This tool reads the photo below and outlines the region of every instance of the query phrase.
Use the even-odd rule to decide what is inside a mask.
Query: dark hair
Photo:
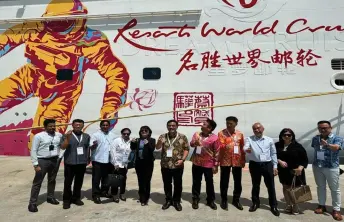
[[[107,124],[111,125],[109,120],[103,120],[100,122],[100,126],[101,126],[105,123],[109,123]]]
[[[123,132],[127,130],[128,132],[129,130],[129,134],[131,134],[131,130],[128,128],[124,128],[121,130],[121,134],[125,133]]]
[[[279,135],[279,142],[282,144],[284,144],[283,135],[287,132],[289,132],[292,136],[292,138],[291,143],[295,143],[296,142],[295,133],[289,128],[286,128],[282,129],[282,130]]]
[[[144,130],[148,130],[149,134],[148,132],[148,138],[151,137],[152,131],[149,126],[142,126],[139,131],[139,135],[141,139],[142,136],[141,131]]]
[[[215,121],[208,118],[207,118],[206,122],[209,124],[213,132],[213,130],[216,130],[214,129],[218,126],[217,125]]]
[[[179,125],[177,121],[173,119],[169,120],[167,123],[167,127],[169,123],[176,123],[177,127]]]
[[[226,121],[232,121],[236,123],[237,124],[238,123],[238,119],[237,118],[233,116],[230,116],[226,118]]]
[[[57,122],[53,119],[45,119],[43,123],[44,127],[46,127],[50,124],[52,123],[56,123]]]
[[[84,124],[84,121],[81,119],[74,119],[72,122],[72,124],[76,123],[80,123]]]
[[[324,124],[328,124],[331,128],[331,123],[329,121],[323,120],[321,122],[320,120],[317,124],[317,125]]]

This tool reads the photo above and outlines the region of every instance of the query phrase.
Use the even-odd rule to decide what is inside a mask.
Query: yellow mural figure
[[[82,92],[84,76],[88,69],[97,70],[101,77],[107,80],[100,114],[100,118],[107,118],[107,115],[116,112],[116,109],[126,102],[129,77],[126,67],[113,53],[107,37],[100,31],[91,29],[86,26],[86,19],[78,19],[76,20],[30,22],[17,25],[0,34],[0,58],[21,44],[25,44],[25,56],[28,62],[7,78],[0,81],[0,114],[32,97],[39,97],[39,104],[33,122],[33,126],[42,126],[45,118],[53,118],[59,123],[68,123],[75,107]],[[43,16],[79,15],[88,13],[86,7],[78,0],[54,0],[49,3]],[[56,76],[57,72],[62,69],[73,70],[73,80],[57,81]],[[30,136],[31,142],[33,136],[42,130],[32,130]],[[63,134],[67,126],[60,126],[57,130]],[[112,128],[117,122],[112,121]],[[32,147],[30,142],[29,149]]]

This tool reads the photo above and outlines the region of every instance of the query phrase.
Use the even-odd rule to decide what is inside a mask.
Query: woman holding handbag
[[[131,150],[130,145],[131,144],[130,137],[131,131],[129,128],[125,128],[121,130],[121,137],[117,138],[113,141],[113,144],[110,150],[111,158],[111,162],[114,167],[114,174],[116,174],[120,176],[120,194],[118,198],[118,187],[113,187],[111,190],[114,202],[118,203],[120,198],[122,201],[126,201],[125,193],[126,187],[127,174],[128,170],[127,168],[128,164],[128,157]]]
[[[150,197],[151,180],[153,172],[154,166],[154,152],[156,144],[156,140],[153,138],[151,138],[152,130],[147,126],[141,126],[139,133],[139,138],[135,138],[131,140],[131,149],[135,151],[136,155],[135,162],[135,168],[138,180],[139,190],[139,202],[141,203],[141,207],[147,205]]]
[[[287,190],[291,188],[293,181],[295,175],[295,186],[298,187],[302,185],[306,185],[306,180],[304,168],[306,168],[308,164],[308,159],[306,151],[303,146],[296,141],[294,132],[288,128],[284,128],[280,133],[279,137],[279,141],[275,144],[277,152],[278,164],[279,180],[283,187],[283,192],[285,200],[287,205],[285,211],[288,213],[299,214],[299,209],[297,205],[292,204]]]

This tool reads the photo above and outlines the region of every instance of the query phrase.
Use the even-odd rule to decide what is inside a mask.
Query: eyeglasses
[[[292,135],[290,134],[285,134],[282,136],[287,137],[292,137]]]
[[[126,136],[131,134],[129,133],[123,133],[122,135]]]

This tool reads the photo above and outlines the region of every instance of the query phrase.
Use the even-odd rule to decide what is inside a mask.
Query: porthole
[[[344,73],[337,73],[333,75],[331,79],[331,84],[335,89],[340,90],[344,90]]]

